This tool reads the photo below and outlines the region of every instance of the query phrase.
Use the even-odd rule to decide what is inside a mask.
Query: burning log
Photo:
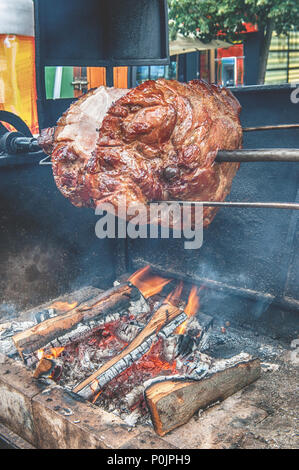
[[[255,381],[260,375],[261,368],[259,359],[253,359],[250,355],[241,354],[230,359],[216,361],[213,366],[203,377],[198,380],[184,377],[168,379],[156,382],[148,386],[145,391],[145,397],[151,416],[154,427],[157,433],[162,436],[174,429],[188,422],[197,410],[201,408],[205,408],[219,400],[223,400],[247,385]]]
[[[110,381],[130,366],[147,352],[150,348],[154,341],[160,333],[167,337],[174,332],[176,328],[188,318],[184,311],[180,308],[169,303],[163,303],[152,316],[150,320],[144,328],[124,350],[105,364],[88,378],[76,386],[73,391],[86,399],[90,399],[93,395],[97,393]]]
[[[38,351],[39,362],[32,377],[37,378],[43,378],[51,379],[57,382],[60,378],[62,373],[62,365],[61,360],[57,359],[63,351],[64,347],[58,348],[53,348],[49,354],[45,354],[43,350]]]
[[[45,377],[43,378],[48,378],[55,381],[58,381],[61,375],[62,371],[62,365],[58,363],[53,359],[47,358],[48,357],[43,357],[38,364],[38,365],[33,375],[34,378],[39,379]]]
[[[132,303],[142,298],[140,291],[129,282],[114,287],[104,292],[93,298],[76,308],[62,315],[50,318],[32,327],[13,336],[14,343],[21,357],[25,360],[41,348],[63,346],[84,336],[90,333],[95,326],[100,326],[108,321],[112,321],[118,319],[122,311],[128,311]]]

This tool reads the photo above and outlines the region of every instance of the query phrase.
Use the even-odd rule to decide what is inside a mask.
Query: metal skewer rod
[[[277,130],[290,129],[299,128],[299,124],[281,124],[277,125],[260,126],[254,127],[247,127],[243,128],[243,132],[263,131],[268,130]]]
[[[216,159],[217,162],[267,162],[271,161],[282,162],[299,162],[299,149],[285,148],[277,148],[271,149],[268,148],[264,149],[239,149],[227,151],[218,151]]]
[[[230,207],[253,208],[263,208],[278,209],[282,209],[299,210],[299,203],[292,203],[270,202],[236,202],[224,201],[220,202],[216,201],[180,201],[175,200],[171,201],[152,201],[147,204],[156,203],[178,204],[185,205],[183,204],[210,206]]]
[[[299,149],[290,149],[240,149],[228,151],[218,151],[215,161],[219,163],[222,162],[241,162],[286,162],[299,162]],[[48,156],[40,161],[40,165],[51,165],[50,157]],[[34,156],[37,154],[36,153],[28,154]]]

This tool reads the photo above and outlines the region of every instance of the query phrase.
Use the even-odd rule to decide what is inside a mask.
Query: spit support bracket
[[[46,157],[39,161],[39,165],[43,166],[46,165],[52,165],[52,163],[50,159],[52,158],[50,157],[52,156],[48,155]]]

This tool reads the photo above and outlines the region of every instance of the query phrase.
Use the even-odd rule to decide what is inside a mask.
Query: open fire
[[[71,299],[67,302],[56,302],[51,305],[51,315],[13,335],[12,340],[16,350],[26,365],[33,370],[33,377],[44,382],[57,382],[67,390],[119,416],[130,425],[152,423],[157,433],[163,435],[178,426],[187,422],[197,409],[224,398],[257,379],[260,373],[259,361],[244,353],[229,359],[215,359],[204,353],[213,322],[213,318],[200,312],[200,292],[203,288],[159,275],[146,266],[133,274],[124,281],[118,282],[110,289],[86,301],[80,303]],[[53,313],[59,309],[59,314]]]

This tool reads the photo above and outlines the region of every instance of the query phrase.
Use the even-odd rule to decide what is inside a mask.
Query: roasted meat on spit
[[[219,163],[215,161],[219,149],[231,150],[242,148],[242,130],[239,119],[241,106],[229,90],[197,80],[185,84],[172,80],[147,81],[130,91],[104,87],[91,91],[70,106],[54,128],[43,130],[38,143],[52,158],[54,178],[59,189],[75,206],[95,207],[99,202],[109,202],[116,208],[126,200],[127,207],[131,202],[144,204],[156,200],[223,201],[229,193],[233,179],[239,167],[239,163],[225,162]],[[204,207],[204,226],[209,225],[217,211],[218,207]]]

